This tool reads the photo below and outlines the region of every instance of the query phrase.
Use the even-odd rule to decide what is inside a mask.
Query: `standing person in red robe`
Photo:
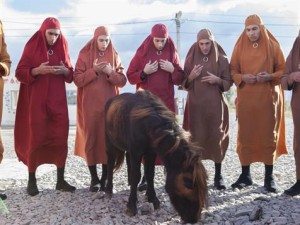
[[[7,51],[7,46],[4,38],[4,34],[1,21],[0,22],[0,126],[1,124],[2,117],[3,103],[3,97],[4,81],[2,77],[3,76],[8,76],[10,72],[10,70],[11,62],[10,57]],[[3,149],[3,147],[1,135],[0,136],[0,164],[3,158],[4,147]],[[0,191],[0,199],[4,199],[3,200],[7,198],[6,194],[2,191]]]
[[[67,183],[64,178],[64,171],[68,148],[67,144],[69,124],[65,82],[71,83],[73,79],[73,70],[70,61],[67,42],[65,38],[61,33],[60,24],[58,20],[54,18],[45,19],[40,28],[30,39],[25,46],[22,56],[16,70],[16,77],[21,82],[18,101],[17,105],[15,127],[15,145],[16,153],[20,161],[28,166],[29,176],[27,191],[29,195],[33,196],[39,193],[36,181],[36,170],[39,165],[49,163],[57,165],[57,179],[56,190],[73,192],[76,188]]]
[[[220,45],[214,40],[214,36],[209,29],[201,29],[197,36],[197,41],[191,47],[186,57],[184,69],[187,76],[182,86],[188,91],[187,103],[186,103],[183,127],[191,132],[193,142],[202,147],[202,158],[214,161],[215,165],[214,187],[219,190],[226,189],[221,172],[221,166],[227,150],[229,142],[229,120],[228,107],[224,99],[223,92],[228,91],[232,84],[228,60],[224,51]]]
[[[296,39],[286,61],[285,73],[281,80],[282,87],[286,90],[292,90],[292,94],[291,105],[293,119],[294,125],[294,138],[293,145],[295,162],[296,170],[296,182],[293,186],[283,192],[286,194],[292,196],[300,195],[300,106],[299,102],[300,96],[300,32],[299,35]]]
[[[184,73],[182,67],[178,64],[180,63],[178,54],[173,41],[168,33],[167,27],[163,24],[157,24],[152,27],[151,34],[146,38],[138,49],[129,66],[127,73],[128,80],[131,84],[136,85],[136,89],[142,88],[150,91],[161,99],[171,111],[175,112],[174,89],[174,85],[180,85],[184,78]],[[139,186],[139,190],[146,190],[146,184],[143,176],[142,182]]]
[[[119,56],[112,44],[107,27],[100,26],[95,31],[93,37],[81,50],[76,64],[74,76],[74,81],[78,88],[77,101],[77,127],[75,145],[75,154],[84,158],[87,162],[91,177],[90,191],[95,192],[99,190],[104,190],[107,176],[107,160],[105,144],[105,130],[104,111],[106,102],[111,98],[119,94],[119,87],[123,87],[126,83],[126,77],[122,70],[124,70]],[[101,179],[98,178],[96,164],[102,164],[102,174]]]

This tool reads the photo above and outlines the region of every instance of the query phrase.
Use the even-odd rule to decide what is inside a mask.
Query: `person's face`
[[[208,39],[202,39],[198,41],[198,44],[202,53],[205,55],[208,55],[210,52],[212,44],[212,41]]]
[[[109,44],[110,40],[110,36],[106,35],[100,35],[100,37],[99,35],[97,39],[98,49],[101,51],[105,51],[107,48]]]
[[[60,29],[47,29],[45,33],[46,39],[48,44],[50,45],[54,45],[58,38],[60,34]]]
[[[167,41],[167,38],[160,38],[154,37],[153,40],[154,45],[157,50],[162,50],[164,47]]]
[[[259,39],[260,35],[260,29],[258,25],[250,25],[245,28],[246,32],[246,33],[248,37],[251,42],[255,42]]]

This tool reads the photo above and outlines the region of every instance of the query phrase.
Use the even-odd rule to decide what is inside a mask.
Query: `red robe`
[[[174,91],[174,85],[180,85],[184,78],[184,74],[183,70],[179,64],[179,58],[172,40],[169,37],[165,46],[160,55],[157,54],[157,50],[153,43],[153,39],[150,35],[147,38],[138,49],[136,53],[131,62],[127,71],[127,75],[128,81],[132,84],[136,85],[136,89],[142,88],[150,91],[161,99],[171,111],[175,112]],[[159,68],[156,72],[150,75],[143,81],[141,80],[140,76],[146,64],[151,60],[152,64],[155,60],[159,61],[161,59],[167,60],[173,63],[174,68],[174,72],[172,74]]]
[[[127,75],[128,81],[132,84],[136,85],[136,89],[142,88],[150,91],[161,99],[169,109],[175,113],[174,86],[175,85],[179,85],[183,82],[184,76],[184,72],[179,63],[179,57],[173,42],[169,36],[163,50],[158,53],[158,51],[155,47],[153,42],[153,38],[150,34],[144,41],[138,49],[136,53],[131,62],[127,71]],[[172,74],[159,68],[156,72],[149,75],[147,77],[145,80],[141,80],[141,74],[146,64],[151,60],[151,64],[152,63],[157,60],[159,62],[160,59],[167,60],[171,62],[174,66],[174,70]],[[157,157],[156,161],[156,165],[162,165],[161,161]]]
[[[15,129],[15,147],[16,153],[20,161],[27,165],[29,172],[34,172],[39,165],[47,163],[55,164],[59,168],[64,167],[67,155],[67,143],[69,123],[68,114],[65,82],[72,83],[73,75],[73,70],[70,61],[66,39],[61,34],[53,46],[47,46],[45,35],[45,30],[55,28],[60,29],[59,22],[53,18],[47,18],[43,23],[41,27],[26,44],[21,58],[16,70],[16,77],[21,82],[16,112]],[[60,65],[61,60],[69,70],[69,74],[66,76],[62,75],[46,74],[33,77],[30,70],[49,60],[49,65]],[[53,49],[53,54],[48,56],[47,52],[48,48]]]

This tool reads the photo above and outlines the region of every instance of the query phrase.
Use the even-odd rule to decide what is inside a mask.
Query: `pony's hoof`
[[[161,201],[157,200],[153,202],[153,206],[155,210],[159,209],[160,207],[160,202]]]
[[[105,198],[111,199],[112,197],[112,192],[105,192]]]
[[[137,209],[136,208],[134,209],[127,207],[126,214],[131,217],[136,215],[137,213]]]

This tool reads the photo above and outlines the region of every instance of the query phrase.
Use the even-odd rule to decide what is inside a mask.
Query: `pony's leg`
[[[131,178],[130,182],[131,186],[130,187],[130,194],[129,199],[127,205],[127,213],[129,216],[133,216],[137,214],[137,187],[139,180],[140,182],[141,174],[141,170],[140,172],[141,166],[141,156],[130,154],[130,167],[131,165],[130,171],[131,173],[130,178]],[[131,150],[130,153],[132,152]]]
[[[130,185],[130,179],[131,181],[130,175],[131,177],[130,168],[131,168],[130,161],[130,157],[129,152],[126,152],[126,158],[127,170],[127,174],[128,178],[127,176],[128,182],[129,187]]]
[[[144,160],[145,164],[144,163],[145,169],[145,175],[148,186],[147,187],[146,195],[148,199],[149,202],[153,203],[154,209],[158,209],[160,206],[160,202],[157,197],[156,194],[154,187],[154,180],[155,168],[155,164],[156,154],[150,153],[149,153],[144,156]]]
[[[113,190],[113,170],[115,163],[115,151],[120,151],[112,145],[110,141],[109,137],[106,136],[105,139],[106,144],[107,162],[107,183],[105,189],[106,195],[111,198]]]

